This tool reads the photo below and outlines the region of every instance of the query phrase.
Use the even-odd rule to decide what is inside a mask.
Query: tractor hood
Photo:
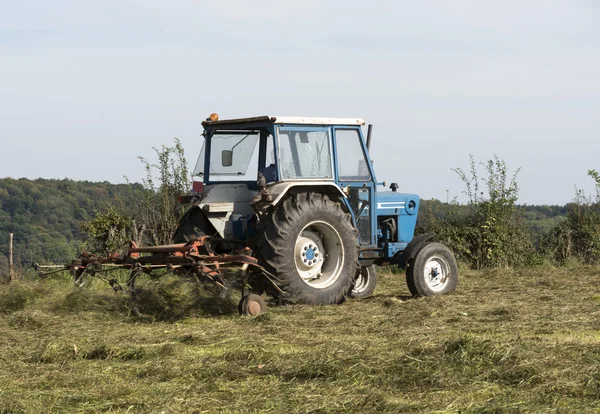
[[[419,195],[389,191],[387,192],[376,193],[376,211],[378,222],[388,219],[394,218],[397,224],[397,228],[393,230],[397,235],[395,241],[397,245],[403,248],[411,241],[414,235],[420,201]],[[387,254],[392,257],[392,251]]]
[[[420,202],[420,197],[415,194],[402,193],[390,191],[378,192],[376,195],[376,211],[378,216],[387,215],[417,215]]]

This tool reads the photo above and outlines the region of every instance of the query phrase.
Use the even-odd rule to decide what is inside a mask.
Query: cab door
[[[359,242],[362,247],[376,245],[376,221],[374,204],[375,194],[375,179],[371,165],[366,155],[366,149],[360,128],[356,127],[334,127],[334,152],[336,179],[348,196],[350,206],[359,234]]]

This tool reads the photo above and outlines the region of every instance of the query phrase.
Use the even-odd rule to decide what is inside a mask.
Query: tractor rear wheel
[[[289,197],[280,204],[274,212],[261,220],[261,231],[256,243],[256,250],[259,261],[266,269],[277,277],[276,283],[292,302],[319,305],[326,305],[340,303],[345,299],[352,285],[359,268],[358,262],[357,233],[352,224],[350,214],[342,210],[340,203],[331,199],[324,194],[312,193],[300,193]]]
[[[376,266],[374,265],[367,266],[361,267],[360,272],[356,275],[353,288],[350,291],[349,296],[353,298],[363,298],[367,297],[371,295],[375,289],[376,285]]]
[[[406,269],[407,285],[413,297],[419,297],[437,295],[450,293],[455,290],[457,283],[457,275],[458,273],[457,264],[453,254],[446,246],[440,243],[427,243],[417,252],[416,256]]]

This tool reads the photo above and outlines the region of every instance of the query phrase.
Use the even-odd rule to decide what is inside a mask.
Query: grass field
[[[209,301],[194,288],[169,279],[156,284],[147,283],[141,302],[142,317],[128,316],[128,301],[102,285],[75,291],[66,279],[23,282],[0,286],[0,412],[133,412],[384,412],[600,412],[600,267],[542,268],[522,270],[461,271],[458,291],[453,295],[410,300],[403,276],[380,272],[379,285],[373,297],[328,307],[271,307],[268,313],[255,318],[237,316],[237,301]]]

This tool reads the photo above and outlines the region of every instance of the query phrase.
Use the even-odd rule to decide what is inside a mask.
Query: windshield
[[[194,176],[202,177],[204,182],[227,181],[255,181],[258,173],[258,147],[259,133],[256,131],[224,131],[222,132],[217,132],[210,137],[208,137],[203,146],[194,171]],[[203,177],[204,171],[205,153],[208,140],[210,140],[209,177]]]

